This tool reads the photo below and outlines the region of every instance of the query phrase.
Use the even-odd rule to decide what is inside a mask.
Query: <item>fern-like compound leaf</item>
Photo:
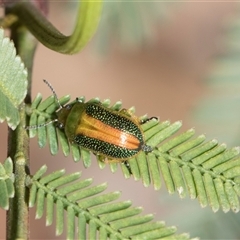
[[[30,196],[29,207],[36,205],[36,218],[41,218],[46,211],[46,225],[51,225],[54,220],[54,207],[56,214],[56,235],[61,235],[64,231],[64,212],[66,212],[67,239],[163,239],[167,238],[178,239],[182,239],[176,233],[176,227],[167,227],[164,222],[153,222],[153,214],[145,215],[141,215],[142,209],[138,207],[132,207],[130,201],[114,202],[120,197],[120,192],[104,193],[107,187],[106,183],[92,187],[92,179],[80,180],[80,173],[75,173],[67,175],[62,170],[46,175],[43,174],[47,171],[45,165],[27,182],[30,189]],[[189,239],[189,236],[185,234],[183,239]]]
[[[147,145],[151,146],[154,150],[150,153],[141,152],[134,158],[128,160],[128,166],[121,163],[113,163],[109,164],[111,172],[116,172],[120,164],[125,179],[133,176],[135,180],[142,180],[144,186],[148,187],[153,184],[155,190],[160,189],[162,184],[160,179],[163,179],[169,193],[173,193],[178,192],[180,198],[184,198],[188,196],[193,199],[198,199],[202,207],[210,206],[214,212],[218,211],[221,207],[224,212],[233,211],[238,213],[240,206],[239,200],[240,192],[240,164],[239,147],[228,149],[225,144],[219,144],[217,140],[206,141],[205,135],[195,136],[195,131],[191,129],[183,133],[175,134],[181,127],[182,123],[178,121],[174,123],[153,119],[141,125]],[[68,142],[68,140],[64,132],[58,129],[53,124],[46,127],[41,127],[37,129],[40,147],[44,146],[49,142],[51,153],[56,154],[58,150],[58,142],[60,142],[65,156],[72,154],[75,161],[82,160],[85,167],[89,167],[91,163],[90,151]],[[30,112],[30,122],[34,125],[43,124],[56,118],[55,112],[58,107],[57,103],[51,98],[41,102],[41,97],[37,96],[32,105]],[[102,104],[117,111],[121,110],[121,103],[119,102],[110,107],[110,100],[105,100]],[[60,99],[61,105],[69,101],[69,95]],[[100,168],[104,168],[107,165],[97,156]],[[33,137],[36,133],[36,130],[32,129],[29,134]],[[99,102],[99,99],[93,99],[89,102]]]

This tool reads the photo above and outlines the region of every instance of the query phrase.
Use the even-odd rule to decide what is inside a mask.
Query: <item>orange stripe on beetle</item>
[[[79,125],[77,127],[75,134],[78,135],[84,135],[91,138],[98,139],[102,141],[117,145],[123,148],[132,149],[139,149],[141,143],[140,143],[139,139],[132,135],[132,134],[124,132],[118,129],[112,127],[106,124],[101,121],[90,116],[85,113],[85,114],[82,115]]]

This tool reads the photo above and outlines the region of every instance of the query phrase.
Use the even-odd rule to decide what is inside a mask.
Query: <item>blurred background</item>
[[[99,28],[91,42],[81,53],[71,56],[62,55],[49,50],[40,44],[37,49],[33,75],[33,98],[40,91],[45,98],[52,94],[49,89],[41,80],[46,79],[52,83],[59,97],[70,93],[73,98],[84,95],[88,99],[98,97],[102,100],[109,98],[113,104],[120,99],[125,109],[135,105],[137,117],[146,114],[150,116],[157,116],[162,120],[183,121],[182,132],[194,126],[198,134],[206,133],[208,139],[217,138],[220,143],[225,142],[230,147],[239,145],[240,94],[240,11],[238,3],[213,1],[169,2],[137,2],[133,1],[121,2],[104,2],[103,14]],[[124,180],[120,168],[116,174],[111,173],[108,165],[104,170],[99,169],[97,162],[93,161],[92,166],[88,169],[84,169],[82,162],[74,163],[71,156],[67,158],[60,152],[55,156],[51,156],[48,147],[39,149],[36,139],[31,139],[31,173],[35,172],[45,163],[48,167],[48,172],[64,168],[70,173],[77,171],[82,171],[82,178],[94,178],[94,185],[108,181],[108,192],[118,190],[122,192],[121,200],[132,200],[134,206],[143,206],[144,214],[155,213],[155,220],[164,220],[168,226],[176,225],[180,233],[188,231],[193,238],[197,236],[203,239],[240,239],[239,214],[227,213],[213,213],[209,207],[202,210],[197,200],[184,199],[180,200],[177,194],[170,196],[163,186],[160,191],[154,191],[153,187],[143,188],[141,181],[137,182],[132,179]],[[74,17],[76,13],[76,2],[51,2],[49,19],[59,30],[66,34],[70,34],[74,23]],[[34,209],[31,209],[30,223],[31,227],[30,239],[64,239],[65,234],[55,238],[55,224],[51,227],[45,227],[45,219],[35,220]],[[5,212],[0,209],[0,239],[5,239]],[[2,142],[0,149],[2,162],[6,157],[7,142]],[[7,128],[5,123],[0,125],[0,130],[3,139],[7,139]]]

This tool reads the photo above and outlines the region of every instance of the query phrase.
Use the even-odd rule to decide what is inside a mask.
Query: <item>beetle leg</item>
[[[124,113],[126,116],[131,117],[132,117],[132,113],[128,110],[124,108],[122,109],[118,112]]]
[[[111,163],[115,163],[122,162],[122,160],[118,159],[107,158],[106,156],[101,155],[97,155],[99,161],[101,161],[108,164]]]
[[[126,116],[131,117],[132,121],[138,124],[142,124],[142,122],[138,117],[133,115],[133,113],[129,110],[125,109],[121,109],[120,112],[124,113]]]
[[[158,120],[158,117],[152,117],[142,120],[140,120],[140,124],[143,124],[154,119],[157,120]]]
[[[105,157],[101,155],[97,155],[99,161],[104,162],[105,162]]]
[[[132,175],[132,173],[130,165],[128,161],[125,161],[121,163],[124,164],[128,171],[129,171],[130,175]]]
[[[124,164],[128,171],[129,171],[130,175],[132,175],[132,173],[130,165],[128,161],[127,160],[123,161],[125,160],[111,159],[106,158],[102,160],[104,161],[103,162],[108,164],[115,163],[119,163]]]

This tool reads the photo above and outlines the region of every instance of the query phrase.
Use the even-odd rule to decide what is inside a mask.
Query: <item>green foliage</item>
[[[13,198],[14,196],[15,190],[14,192],[14,187],[13,182],[14,184],[13,168],[13,164],[11,158],[7,158],[3,164],[0,163],[0,207],[6,210],[10,209],[9,208],[9,198]]]
[[[239,212],[240,180],[240,165],[239,148],[227,149],[225,144],[219,144],[216,140],[206,141],[204,134],[196,137],[193,129],[175,136],[174,134],[181,128],[181,122],[176,122],[172,124],[168,121],[161,122],[152,120],[142,125],[147,145],[153,146],[154,151],[148,154],[141,152],[137,157],[128,160],[131,171],[123,164],[113,163],[107,165],[98,158],[99,168],[110,167],[111,172],[117,172],[119,164],[125,178],[133,177],[137,180],[142,180],[144,186],[148,187],[152,184],[156,190],[160,189],[163,180],[169,193],[178,192],[180,198],[184,198],[188,195],[193,199],[198,199],[202,207],[210,205],[214,212],[221,208],[225,212],[231,211]],[[91,186],[93,179],[79,180],[80,172],[68,175],[62,170],[43,176],[46,171],[45,165],[32,177],[28,175],[26,184],[30,189],[29,207],[36,206],[36,218],[41,218],[46,208],[46,224],[51,225],[55,219],[56,224],[56,234],[61,235],[64,230],[64,210],[67,218],[67,238],[72,239],[76,238],[85,239],[189,239],[188,234],[175,235],[176,227],[168,227],[162,222],[153,222],[153,215],[140,216],[141,208],[133,208],[130,201],[118,202],[112,202],[119,198],[119,192],[105,193],[106,184]],[[19,238],[24,239],[28,237],[28,211],[26,204],[28,193],[25,188],[25,178],[28,173],[28,137],[23,127],[25,120],[23,101],[26,95],[27,83],[27,74],[19,57],[16,57],[16,51],[9,39],[3,37],[3,32],[0,28],[0,100],[1,104],[0,115],[0,121],[7,120],[9,127],[15,129],[19,123],[19,111],[21,115],[21,126],[15,131],[9,131],[9,153],[13,156],[14,166],[10,158],[0,165],[0,206],[5,209],[9,209],[9,223],[7,227],[7,238],[12,239]],[[26,47],[30,38],[26,37],[27,29],[41,42],[49,48],[62,53],[73,54],[82,49],[92,37],[96,29],[101,11],[101,1],[86,0],[81,2],[74,30],[70,36],[65,36],[61,33],[29,2],[18,2],[8,5],[7,12],[13,18],[3,23],[10,27],[18,48],[18,53],[22,55],[31,76],[32,63],[30,55],[33,56],[35,46],[33,42],[31,50]],[[45,147],[48,143],[52,154],[57,154],[60,146],[65,156],[72,155],[75,161],[82,160],[85,167],[91,167],[90,151],[69,143],[65,133],[56,128],[52,122],[45,127],[45,123],[56,119],[56,111],[59,107],[53,96],[43,101],[41,95],[37,95],[31,106],[26,106],[26,112],[30,117],[30,126],[42,126],[37,129],[30,129],[30,137],[38,136],[39,147]],[[128,32],[132,34],[130,38],[122,39],[124,43],[137,45],[135,40],[139,39],[143,43],[146,28],[138,24],[142,19],[138,12],[151,5],[147,3],[116,3],[113,10],[113,5],[108,3],[110,18],[117,20],[117,28],[113,27],[116,32]],[[108,99],[101,103],[119,112],[122,106],[119,101],[111,107]],[[70,100],[70,96],[65,96],[60,99],[60,104],[64,105]],[[13,169],[15,169],[16,177],[15,190],[14,185]],[[105,22],[115,22],[107,17]],[[106,37],[106,31],[100,32]],[[54,207],[56,211],[56,220],[54,216]],[[89,101],[99,101],[99,99],[93,99]],[[154,6],[150,12],[154,13]],[[11,200],[16,192],[15,199]],[[15,213],[16,203],[18,208]],[[124,16],[119,22],[120,16]]]
[[[54,205],[56,209],[56,234],[59,235],[63,233],[64,229],[64,210],[66,211],[67,227],[67,239],[76,239],[75,232],[78,227],[77,239],[96,239],[98,234],[98,239],[185,239],[189,239],[188,234],[175,235],[176,227],[167,227],[164,222],[153,222],[153,215],[139,215],[143,210],[139,207],[131,207],[131,201],[117,202],[112,202],[119,198],[120,192],[104,193],[108,185],[104,184],[95,186],[91,186],[93,179],[79,180],[81,173],[77,173],[66,175],[64,170],[57,171],[48,175],[43,176],[47,169],[45,165],[30,179],[28,179],[28,184],[30,188],[30,194],[29,207],[36,205],[36,218],[41,218],[46,207],[46,225],[52,225],[54,218]],[[76,224],[74,219],[77,218]]]
[[[18,111],[19,106],[22,102],[26,95],[27,91],[27,72],[20,58],[21,57],[16,56],[16,50],[14,47],[13,41],[12,43],[8,37],[4,37],[4,31],[0,28],[0,49],[1,47],[0,56],[0,100],[1,104],[0,111],[0,123],[7,119],[8,126],[13,129],[15,129],[19,123],[19,109]]]
[[[152,184],[156,190],[160,189],[162,176],[169,193],[178,192],[180,198],[185,198],[188,194],[191,199],[198,199],[202,207],[210,206],[215,213],[220,208],[227,213],[230,209],[235,212],[239,212],[240,180],[240,165],[239,148],[227,149],[226,145],[222,144],[218,144],[217,140],[205,141],[204,134],[194,138],[195,130],[191,129],[174,137],[171,137],[181,128],[181,122],[176,122],[172,124],[168,121],[160,122],[154,119],[142,125],[146,143],[154,148],[154,152],[147,154],[142,152],[135,158],[129,159],[128,161],[133,177],[137,180],[141,179],[146,187]],[[91,165],[90,151],[73,144],[69,144],[67,138],[63,132],[56,128],[52,123],[47,126],[29,130],[32,138],[37,132],[39,145],[42,147],[46,145],[48,138],[50,149],[52,154],[56,154],[58,149],[58,138],[61,143],[64,154],[67,155],[71,152],[75,160],[82,158],[85,168]],[[39,125],[43,124],[55,118],[55,111],[59,107],[52,96],[41,103],[41,97],[39,94],[34,101],[32,106],[28,111],[30,115],[30,126]],[[125,164],[120,164],[122,170],[125,178],[129,178],[131,175]],[[112,172],[117,171],[118,163],[111,163],[109,165]],[[118,111],[121,109],[121,104],[119,102],[110,107]],[[69,95],[60,99],[61,104],[66,103],[69,99]],[[101,169],[106,165],[104,162],[98,161]],[[109,107],[110,103],[107,99],[103,104]],[[89,101],[100,101],[97,99],[93,99]]]

